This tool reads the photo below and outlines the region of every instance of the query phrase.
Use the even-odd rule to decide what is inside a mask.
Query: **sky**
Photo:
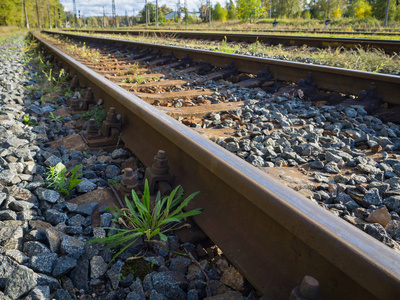
[[[103,6],[105,6],[105,12],[107,16],[111,16],[112,10],[112,0],[76,0],[77,11],[80,10],[81,14],[86,17],[91,16],[96,16],[103,15]],[[145,4],[145,0],[115,0],[116,10],[117,15],[121,15],[125,16],[125,11],[127,11],[129,16],[136,15],[142,10]],[[190,12],[194,11],[198,11],[199,4],[201,1],[206,4],[206,0],[187,0],[188,8]],[[176,5],[178,0],[159,0],[159,6],[166,4],[169,8],[176,9]],[[60,0],[61,3],[64,7],[66,11],[73,12],[73,0]],[[218,2],[222,3],[224,1],[212,0],[211,2],[213,6]],[[149,3],[153,3],[155,6],[156,0],[148,0]],[[184,0],[181,0],[181,5],[184,5]]]

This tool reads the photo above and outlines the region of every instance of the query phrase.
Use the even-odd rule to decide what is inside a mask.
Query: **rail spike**
[[[172,187],[173,175],[169,173],[168,159],[165,150],[159,150],[154,158],[154,161],[151,167],[146,168],[145,177],[148,181],[150,193],[154,194],[158,191],[160,191],[161,195],[167,195],[172,191]]]

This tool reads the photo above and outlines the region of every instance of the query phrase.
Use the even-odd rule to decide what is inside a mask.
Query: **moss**
[[[135,278],[139,278],[143,281],[145,276],[153,271],[153,264],[147,261],[142,257],[138,257],[140,258],[131,258],[126,261],[122,269],[121,274],[126,277],[129,273],[133,274]]]

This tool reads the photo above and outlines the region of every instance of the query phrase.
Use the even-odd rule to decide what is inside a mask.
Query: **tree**
[[[233,0],[230,0],[226,2],[227,18],[229,20],[233,20],[237,18],[237,11],[234,3]]]
[[[274,0],[272,6],[273,11],[275,16],[293,18],[295,15],[299,15],[301,11],[301,2],[297,0]]]
[[[147,6],[149,18],[148,21],[151,22],[155,22],[155,5],[151,4],[153,3],[148,3]],[[139,23],[146,23],[146,5],[141,12],[141,17],[139,21]]]
[[[355,1],[351,1],[347,9],[347,16],[352,17],[359,18],[370,17],[372,13],[372,8],[370,4],[365,0],[353,0]]]
[[[264,15],[264,8],[261,4],[261,0],[237,0],[237,8],[238,16],[241,21],[254,21],[258,18]]]
[[[226,21],[227,19],[227,13],[226,9],[222,8],[220,3],[217,3],[212,11],[212,19],[218,21]]]
[[[165,4],[163,5],[159,8],[163,15],[166,15],[170,13],[171,12],[173,12],[173,9],[172,9],[166,6],[168,5]]]
[[[387,3],[387,0],[373,0],[371,1],[372,9],[372,16],[379,20],[384,20]],[[390,0],[389,3],[389,11],[388,20],[393,20],[396,14],[396,0]]]
[[[0,0],[0,25],[12,25],[25,26],[25,14],[23,10],[22,0]],[[58,20],[58,15],[56,12],[58,8],[60,8],[62,16],[64,16],[63,8],[59,0],[39,0],[38,3],[38,8],[41,26],[45,25],[47,28],[50,24],[49,19],[49,9],[50,11],[50,17],[53,27],[55,20]],[[30,27],[38,27],[38,21],[36,9],[36,1],[32,1],[26,0],[25,3]]]

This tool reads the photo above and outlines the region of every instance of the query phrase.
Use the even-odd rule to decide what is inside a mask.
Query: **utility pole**
[[[188,11],[187,0],[184,0],[185,10],[185,26],[187,30],[188,27]]]
[[[29,22],[27,12],[25,1],[26,0],[23,0],[23,4],[25,16],[26,25],[27,29],[31,28],[29,26]]]
[[[269,18],[272,18],[272,0],[270,0],[270,7],[269,14]]]
[[[208,0],[208,8],[209,22],[209,27],[211,27],[211,8],[212,10],[211,0]]]
[[[77,15],[76,2],[77,1],[73,0],[73,5],[74,15],[74,19],[75,23],[74,26],[76,30],[77,28],[77,23],[78,25],[77,19]]]
[[[103,28],[105,28],[105,6],[103,6]]]
[[[178,0],[177,4],[177,8],[178,24],[178,28],[181,29],[181,9],[180,0]]]
[[[114,22],[114,28],[118,27],[117,26],[116,10],[115,4],[115,0],[112,0],[112,15]]]
[[[158,29],[159,24],[158,23],[158,0],[156,0],[156,4],[155,19],[156,26]]]
[[[126,9],[125,11],[126,21],[126,26],[129,27],[128,13]]]
[[[389,8],[390,0],[387,0],[387,4],[385,13],[384,26],[385,27],[387,26],[387,22],[388,18]]]
[[[146,28],[148,27],[148,21],[149,23],[148,16],[148,9],[147,0],[145,0],[145,14]]]
[[[38,28],[40,28],[41,27],[40,22],[39,10],[37,0],[36,1],[36,8],[37,16]]]
[[[50,10],[49,3],[48,5],[48,12],[49,24],[49,28],[52,29],[51,19]]]
[[[57,29],[57,18],[56,9],[54,6],[54,17],[55,25],[55,29]]]

